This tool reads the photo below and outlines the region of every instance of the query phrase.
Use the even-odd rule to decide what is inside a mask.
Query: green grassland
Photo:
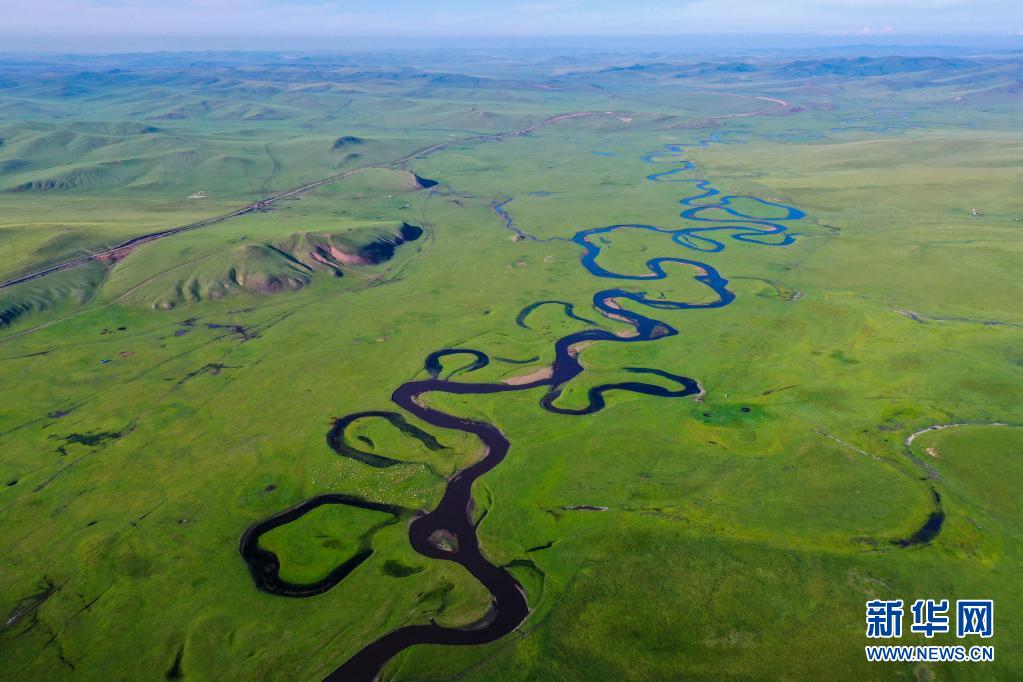
[[[539,408],[542,390],[490,395],[429,395],[430,405],[497,425],[513,444],[507,460],[475,484],[473,511],[486,555],[512,571],[527,591],[532,614],[515,633],[484,647],[417,646],[390,662],[385,679],[1012,679],[1023,669],[1022,355],[1023,140],[1010,63],[867,75],[818,74],[810,89],[800,68],[767,66],[741,78],[726,70],[681,77],[666,66],[622,70],[628,61],[578,73],[559,63],[511,68],[486,62],[405,69],[245,61],[190,70],[168,56],[169,66],[140,63],[120,74],[71,64],[32,80],[32,64],[10,64],[12,86],[0,89],[0,279],[5,280],[138,235],[215,216],[316,179],[392,161],[431,144],[509,131],[570,111],[614,112],[558,122],[522,136],[461,142],[396,167],[372,168],[241,217],[138,246],[123,254],[0,290],[0,576],[0,665],[10,679],[318,679],[376,638],[406,623],[468,624],[482,617],[491,602],[485,590],[456,563],[429,560],[409,547],[406,521],[364,509],[324,506],[260,539],[280,559],[284,579],[313,583],[368,543],[374,554],[336,587],[314,598],[290,599],[257,591],[237,545],[246,528],[318,494],[342,493],[409,510],[433,509],[452,474],[481,457],[478,441],[407,418],[439,440],[436,450],[373,417],[350,426],[346,437],[399,464],[377,468],[333,452],[325,441],[334,417],[392,408],[391,392],[423,372],[425,355],[443,348],[475,348],[493,358],[488,366],[465,373],[470,357],[445,357],[442,377],[496,382],[549,365],[557,338],[591,325],[628,330],[591,309],[594,291],[621,284],[674,300],[708,300],[693,268],[673,263],[667,279],[635,285],[590,276],[570,238],[579,229],[617,224],[681,225],[679,201],[698,193],[691,183],[646,181],[672,163],[645,163],[643,155],[723,131],[745,143],[686,147],[685,157],[722,192],[782,201],[806,212],[792,247],[774,248],[733,241],[720,254],[686,251],[663,234],[628,229],[606,235],[599,263],[615,272],[642,274],[649,257],[674,256],[707,262],[729,279],[737,301],[721,310],[657,311],[681,333],[649,343],[592,345],[579,355],[586,371],[566,386],[556,405],[578,409],[592,386],[625,380],[627,367],[652,367],[699,379],[705,396],[668,399],[612,390],[603,411],[587,416],[554,415]],[[996,661],[988,664],[868,664],[864,659],[864,601],[874,598],[994,598]],[[404,223],[424,228],[385,260],[359,259],[369,245],[394,238]],[[933,511],[938,492],[947,520],[929,543],[902,547]],[[543,299],[570,302],[584,323],[547,304],[514,324],[523,307]],[[909,434],[936,424],[966,424],[922,434],[906,445]],[[957,643],[908,634],[900,643]],[[784,108],[737,94],[785,99]]]

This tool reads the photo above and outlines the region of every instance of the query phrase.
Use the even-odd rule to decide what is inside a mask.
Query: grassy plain
[[[690,182],[649,182],[644,154],[726,129],[746,143],[685,148],[696,168],[680,178],[707,178],[725,193],[773,198],[806,210],[795,244],[782,249],[732,241],[715,255],[684,250],[665,236],[637,231],[609,236],[601,263],[624,273],[642,274],[647,258],[667,255],[706,261],[731,280],[736,303],[718,310],[659,311],[681,334],[647,344],[597,344],[581,353],[586,372],[566,387],[558,405],[581,407],[588,386],[622,380],[624,367],[654,367],[697,378],[707,392],[700,402],[611,392],[605,410],[582,418],[543,412],[539,392],[429,399],[433,404],[496,424],[513,443],[508,459],[476,485],[480,540],[493,561],[508,565],[526,588],[533,613],[518,631],[491,645],[469,648],[418,647],[391,662],[387,679],[822,679],[1008,679],[1023,669],[1019,485],[1023,387],[1020,259],[1023,255],[1019,99],[965,84],[895,89],[878,78],[829,81],[817,89],[775,70],[734,82],[713,74],[679,82],[660,72],[525,75],[494,85],[474,75],[380,76],[241,63],[216,69],[210,83],[139,64],[135,81],[77,72],[0,91],[4,119],[0,192],[2,279],[146,232],[231,210],[267,194],[454,138],[509,131],[566,111],[615,111],[541,128],[527,136],[460,144],[394,169],[367,171],[258,213],[137,247],[119,261],[86,266],[0,290],[0,309],[17,311],[0,330],[0,467],[0,611],[9,616],[0,639],[0,664],[13,677],[316,679],[380,635],[408,622],[470,623],[485,613],[489,595],[459,566],[418,556],[399,523],[372,534],[373,556],[330,592],[302,600],[257,591],[237,550],[244,528],[320,493],[341,492],[416,510],[436,506],[449,474],[480,456],[478,444],[456,433],[433,433],[447,450],[431,451],[378,421],[359,422],[368,449],[409,463],[378,469],[332,453],[324,440],[333,416],[389,408],[394,387],[420,376],[425,355],[445,347],[479,348],[495,361],[457,379],[495,382],[550,363],[555,339],[587,325],[545,305],[517,327],[518,311],[537,300],[557,299],[609,329],[625,329],[591,310],[593,292],[623,283],[589,276],[568,238],[581,228],[615,224],[679,225],[680,200],[697,193]],[[869,598],[994,598],[996,662],[982,665],[867,664],[864,660],[864,602]],[[312,271],[302,286],[274,293],[233,286],[250,244],[296,244],[295,235],[331,234],[363,246],[404,222],[424,227],[423,238],[399,246],[389,261]],[[315,581],[353,551],[375,512],[326,508],[264,538],[290,579]],[[633,287],[687,301],[707,296],[683,265],[669,279]],[[933,489],[941,495],[947,521],[932,543],[900,548],[934,510]],[[747,117],[710,119],[772,105],[705,89],[782,98],[802,107]],[[517,239],[490,204],[502,200],[515,227],[539,240]],[[966,422],[963,426],[905,438],[928,425]],[[441,183],[421,190],[406,170]]]

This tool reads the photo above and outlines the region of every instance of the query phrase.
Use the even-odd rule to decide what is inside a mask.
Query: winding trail
[[[453,146],[478,142],[496,141],[507,138],[524,136],[538,129],[558,122],[596,115],[612,115],[614,112],[578,111],[553,116],[516,131],[463,137],[431,145],[412,152],[394,160],[363,166],[302,185],[284,192],[266,197],[234,211],[195,222],[137,236],[102,251],[72,258],[53,265],[0,283],[0,290],[93,261],[120,257],[130,250],[143,244],[185,232],[225,222],[234,218],[270,208],[275,204],[328,184],[340,181],[370,169],[398,166]]]
[[[724,95],[754,99],[776,105],[775,110],[784,110],[791,106],[789,102],[783,99],[765,96],[751,95],[745,95],[725,92],[723,93],[714,93]],[[728,114],[710,117],[710,120],[723,120],[755,116],[770,112],[773,109],[764,109],[762,108],[755,111]]]
[[[909,447],[917,437],[930,432],[952,428],[966,426],[1010,426],[1005,422],[958,422],[956,423],[950,423],[936,424],[925,427],[914,432],[907,436],[904,441],[904,446]]]
[[[363,166],[302,185],[282,193],[268,196],[253,203],[230,212],[198,221],[137,236],[101,251],[65,260],[55,264],[0,283],[0,290],[96,260],[120,258],[130,250],[143,244],[186,232],[222,223],[237,217],[268,209],[278,202],[289,199],[327,184],[337,182],[370,169],[400,166],[408,162],[454,146],[480,142],[498,141],[507,138],[525,136],[540,128],[564,121],[591,116],[621,116],[621,112],[607,111],[576,111],[554,115],[524,128],[509,132],[468,136],[438,143],[419,149],[394,160]],[[771,97],[730,93],[712,93],[760,100],[774,104],[781,108],[789,106],[789,102]],[[767,113],[770,109],[761,109],[756,111],[737,113],[711,117],[718,120],[754,116]],[[713,136],[729,134],[728,132],[719,132],[711,135],[708,141],[718,142]],[[671,171],[675,173],[694,168],[687,160],[688,167]],[[268,144],[266,152],[275,163],[275,174],[277,162],[270,153]]]
[[[490,357],[476,349],[456,348],[434,351],[423,365],[429,378],[407,382],[392,392],[394,404],[431,426],[473,434],[485,445],[482,459],[451,477],[441,501],[434,510],[414,516],[409,525],[409,541],[415,550],[426,557],[459,563],[491,593],[492,604],[485,618],[463,628],[442,627],[434,622],[400,627],[365,647],[333,672],[327,680],[374,680],[388,660],[407,648],[420,644],[470,645],[491,642],[513,631],[530,613],[525,591],[509,571],[488,561],[480,546],[471,512],[473,483],[506,458],[512,445],[495,425],[440,411],[426,404],[427,394],[479,395],[546,388],[538,404],[549,412],[566,415],[586,415],[602,410],[607,392],[625,391],[666,398],[701,395],[702,390],[697,380],[656,368],[624,367],[638,379],[590,387],[584,408],[568,408],[555,404],[566,386],[585,371],[579,359],[581,349],[598,342],[641,343],[677,335],[679,330],[667,322],[635,311],[626,306],[675,311],[723,308],[736,298],[724,277],[708,263],[671,256],[647,259],[645,274],[629,275],[611,271],[600,264],[602,237],[620,230],[640,229],[670,236],[673,246],[710,254],[725,249],[724,234],[736,242],[779,247],[794,243],[785,222],[800,220],[806,215],[794,207],[752,196],[723,195],[705,179],[680,179],[676,176],[694,166],[682,157],[685,144],[677,144],[643,157],[649,164],[667,160],[677,164],[674,170],[647,177],[651,181],[691,182],[699,193],[679,200],[687,227],[675,228],[631,224],[579,229],[569,240],[582,247],[581,263],[594,277],[634,283],[668,278],[665,264],[673,263],[692,269],[694,279],[707,287],[714,296],[696,303],[649,297],[645,291],[617,286],[594,293],[591,307],[606,320],[631,326],[629,334],[591,326],[557,339],[551,366],[512,381],[479,384],[441,379],[442,357],[467,354],[475,359],[459,373],[468,373],[489,365]],[[257,542],[266,523],[279,527],[280,514],[247,530],[240,547],[259,589],[283,596],[301,596],[302,587],[288,584],[276,588],[272,573],[278,565]],[[363,412],[340,419],[328,439],[338,454],[357,456],[371,466],[388,466],[394,460],[365,458],[353,453],[353,446],[344,444],[344,426],[363,416],[383,416],[397,413]],[[540,301],[525,307],[515,321],[522,327],[529,312],[544,304],[562,305],[567,316],[591,325],[563,301]],[[527,238],[536,239],[516,229],[502,202],[493,204],[508,228]],[[646,374],[671,383],[673,388],[637,380]],[[702,146],[722,141],[723,134],[695,143]],[[779,214],[768,218],[748,212],[755,209]],[[329,586],[322,580],[313,587],[318,593]],[[351,571],[340,570],[335,585]],[[404,430],[409,425],[402,420],[397,425]]]

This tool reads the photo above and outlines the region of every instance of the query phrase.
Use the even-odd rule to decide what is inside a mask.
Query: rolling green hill
[[[322,679],[373,642],[408,624],[482,633],[495,624],[489,578],[510,579],[529,613],[495,641],[474,646],[411,646],[386,663],[381,679],[565,680],[622,679],[1013,679],[1023,667],[1023,611],[1019,450],[1023,444],[1022,284],[1023,206],[1018,55],[977,52],[700,55],[478,52],[308,54],[230,53],[4,58],[0,75],[0,281],[43,274],[0,289],[0,668],[9,679]],[[983,664],[875,664],[864,661],[867,599],[994,599],[996,661]],[[492,464],[470,487],[471,504],[418,544],[411,535],[460,485]],[[908,631],[899,644],[959,644],[952,635],[929,639]],[[463,567],[478,542],[482,572]]]

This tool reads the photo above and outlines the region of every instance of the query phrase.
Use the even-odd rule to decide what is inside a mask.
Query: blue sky
[[[105,40],[114,51],[122,40],[157,39],[164,43],[176,40],[189,47],[217,47],[216,40],[224,40],[233,48],[240,41],[269,37],[266,47],[301,47],[303,38],[320,48],[324,39],[376,36],[434,38],[445,36],[555,36],[730,34],[811,34],[864,39],[904,35],[1023,35],[1023,0],[43,0],[0,0],[0,49],[18,49],[34,44],[43,49],[71,49],[84,42]]]

